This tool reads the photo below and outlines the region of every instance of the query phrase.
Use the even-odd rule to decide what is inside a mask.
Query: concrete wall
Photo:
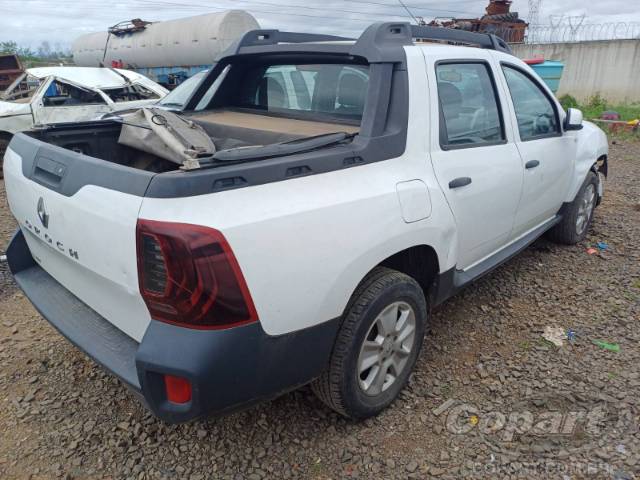
[[[520,58],[532,58],[538,54],[549,60],[557,60],[565,63],[565,67],[559,90],[558,97],[569,93],[581,101],[585,101],[597,93],[610,102],[615,103],[621,103],[640,102],[640,39],[631,40],[593,41],[589,42],[521,45],[512,45],[513,52]]]

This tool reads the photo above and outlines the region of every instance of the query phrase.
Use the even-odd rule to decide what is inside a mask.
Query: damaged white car
[[[168,90],[140,74],[131,71],[109,68],[63,67],[44,67],[29,69],[10,86],[0,97],[0,140],[5,139],[18,132],[28,130],[37,125],[85,121],[96,119],[110,112],[151,105],[167,95]]]

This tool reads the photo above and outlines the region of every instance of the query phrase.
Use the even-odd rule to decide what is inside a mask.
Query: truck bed
[[[336,132],[357,133],[360,126],[279,117],[254,113],[225,110],[220,110],[190,115],[188,118],[203,127],[214,143],[217,150],[221,150],[252,146],[263,146]],[[41,141],[93,157],[137,169],[159,173],[177,170],[180,164],[170,162],[154,155],[119,143],[120,132],[122,128],[121,123],[115,121],[92,123],[74,125],[63,125],[43,131],[30,133]]]

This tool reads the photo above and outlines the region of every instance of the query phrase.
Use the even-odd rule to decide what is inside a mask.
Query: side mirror
[[[566,113],[565,124],[565,131],[570,131],[581,130],[583,127],[583,114],[581,110],[573,108],[569,108]]]

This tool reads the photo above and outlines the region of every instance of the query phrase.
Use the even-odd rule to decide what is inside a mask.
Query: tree
[[[19,56],[22,61],[24,66],[28,68],[40,64],[63,63],[69,63],[72,55],[70,50],[59,43],[55,44],[53,49],[48,41],[42,41],[36,52],[27,46],[20,46],[17,42],[10,40],[5,41],[0,41],[0,54],[15,54]]]
[[[54,55],[52,55],[51,47],[49,42],[45,40],[44,42],[43,40],[37,50],[38,54],[39,57],[44,58],[50,58]]]
[[[18,47],[17,43],[14,41],[2,41],[4,42],[0,42],[0,54],[13,54],[17,53]]]

